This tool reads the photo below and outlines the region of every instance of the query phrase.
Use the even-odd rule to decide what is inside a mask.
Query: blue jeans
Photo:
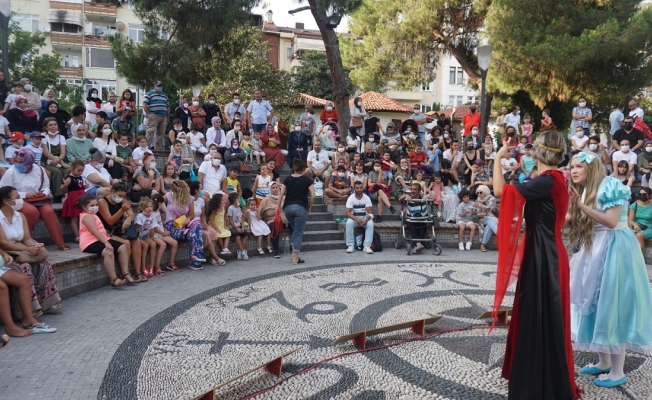
[[[267,123],[260,124],[256,124],[254,123],[253,122],[252,127],[254,131],[254,132],[259,131],[261,132],[266,130]]]
[[[427,149],[426,139],[425,138],[425,131],[423,132],[419,132],[418,135],[419,140],[423,146],[424,149]]]
[[[346,226],[346,246],[355,246],[354,233],[354,229],[359,227],[358,223],[352,219],[347,219]],[[364,228],[365,232],[364,239],[364,246],[371,246],[373,238],[374,227],[373,220],[374,219],[370,219],[363,228]]]
[[[485,245],[488,243],[491,238],[491,236],[497,232],[498,220],[494,217],[488,216],[484,218],[485,227],[481,243]]]
[[[437,148],[432,151],[429,151],[429,160],[432,164],[433,162],[434,170],[435,171],[440,171],[440,162],[439,158],[441,154],[442,154],[441,149]]]
[[[302,206],[295,204],[284,207],[284,211],[287,219],[292,229],[292,236],[293,252],[299,253],[300,251],[302,240],[308,216],[308,210]]]

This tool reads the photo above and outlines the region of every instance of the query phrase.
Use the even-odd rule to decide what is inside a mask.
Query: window
[[[467,103],[475,103],[475,96],[467,96]]]
[[[86,67],[95,68],[107,68],[111,69],[115,68],[115,62],[110,49],[88,48],[86,50]]]
[[[453,95],[449,96],[449,98],[448,105],[452,107],[453,106],[455,105],[455,96],[451,96]]]
[[[130,24],[129,27],[129,38],[135,42],[143,42],[145,37],[145,33],[144,28],[142,25],[134,25]]]
[[[449,83],[451,84],[455,84],[456,82],[456,67],[450,67],[449,74]]]
[[[79,55],[64,54],[63,53],[62,58],[61,66],[66,67],[78,67],[80,66]]]
[[[457,70],[457,84],[462,84],[463,82],[463,71],[461,67],[458,67]]]
[[[463,96],[457,96],[457,101],[456,106],[460,106],[463,105]]]
[[[424,83],[422,82],[420,86],[421,86],[421,91],[432,91],[432,82],[428,82]]]
[[[138,104],[142,104],[142,102],[146,93],[146,91],[142,88],[138,91],[136,87],[129,87],[134,97],[134,101],[137,101]]]
[[[128,8],[130,10],[134,10],[135,8],[134,0],[127,0]]]
[[[103,26],[99,25],[94,27],[93,31],[95,36],[106,37],[106,36],[115,35],[116,33],[116,29],[115,27]]]
[[[423,105],[419,106],[421,107],[421,112],[426,113],[430,111],[431,111],[432,107],[429,105]]]
[[[61,78],[63,79],[59,79],[59,82],[71,87],[81,89],[82,83],[82,79],[77,79],[71,78],[65,79],[67,78]],[[57,98],[61,98],[63,97],[63,93],[62,91],[58,91],[58,93]],[[85,97],[85,93],[84,95],[81,97]],[[66,98],[69,98],[67,94]]]
[[[285,54],[286,60],[290,60],[292,59],[293,51],[293,47],[286,47],[286,56]]]
[[[166,29],[162,28],[162,29],[158,31],[157,36],[159,39],[167,41],[169,38],[169,33]]]
[[[452,84],[462,84],[463,82],[463,75],[464,73],[461,67],[450,67],[449,72],[449,83]]]
[[[39,29],[39,15],[23,14],[13,14],[12,20],[18,22],[20,28],[25,31],[33,33],[37,32]]]
[[[81,33],[81,26],[72,24],[64,23],[50,23],[50,28],[51,32],[57,32],[66,33],[77,34]]]
[[[108,99],[109,92],[114,92],[117,96],[116,89],[116,85],[115,81],[92,80],[88,80],[86,84],[84,93],[88,93],[89,89],[94,88],[98,90],[101,99]]]

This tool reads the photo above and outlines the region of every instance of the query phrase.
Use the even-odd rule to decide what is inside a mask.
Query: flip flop
[[[8,335],[4,335],[0,336],[0,348],[2,348],[6,346],[9,342],[10,338]]]
[[[28,327],[23,328],[25,329],[30,330],[35,334],[42,333],[53,333],[57,331],[57,329],[49,326],[43,323],[37,323],[39,324],[34,324]]]

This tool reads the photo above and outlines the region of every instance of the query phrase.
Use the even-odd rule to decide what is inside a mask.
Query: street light
[[[0,28],[2,35],[2,60],[3,70],[5,77],[5,82],[9,82],[8,63],[9,63],[8,58],[9,53],[8,46],[8,30],[10,18],[10,0],[0,0]]]
[[[485,98],[486,96],[486,82],[487,72],[490,64],[490,60],[493,47],[489,45],[485,45],[477,48],[478,63],[480,67],[481,71],[481,77],[482,81],[481,90],[481,121],[480,134],[481,132],[480,142],[483,143],[486,132],[487,117],[486,112]]]

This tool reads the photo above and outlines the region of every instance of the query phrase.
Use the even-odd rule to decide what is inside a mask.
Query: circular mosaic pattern
[[[254,367],[296,348],[301,349],[285,359],[280,384],[266,390],[280,379],[259,370],[219,389],[218,399],[239,399],[260,391],[257,399],[291,398],[296,399],[504,399],[507,393],[507,382],[500,377],[507,330],[499,327],[488,336],[487,321],[478,321],[477,317],[492,306],[495,279],[494,264],[434,263],[414,263],[338,265],[290,271],[262,276],[225,285],[190,298],[167,309],[140,326],[122,345],[111,360],[97,399],[190,399]],[[640,399],[652,397],[652,357],[630,353],[625,368],[631,382],[616,389],[601,389],[591,384],[593,377],[579,375],[577,380],[587,399]],[[384,347],[360,353],[350,342],[331,345],[336,336],[436,315],[444,317],[426,328],[426,338],[395,344],[416,334],[406,330],[368,337],[367,348]],[[575,352],[576,369],[598,359],[593,353]],[[509,293],[503,304],[511,304],[513,293]]]

